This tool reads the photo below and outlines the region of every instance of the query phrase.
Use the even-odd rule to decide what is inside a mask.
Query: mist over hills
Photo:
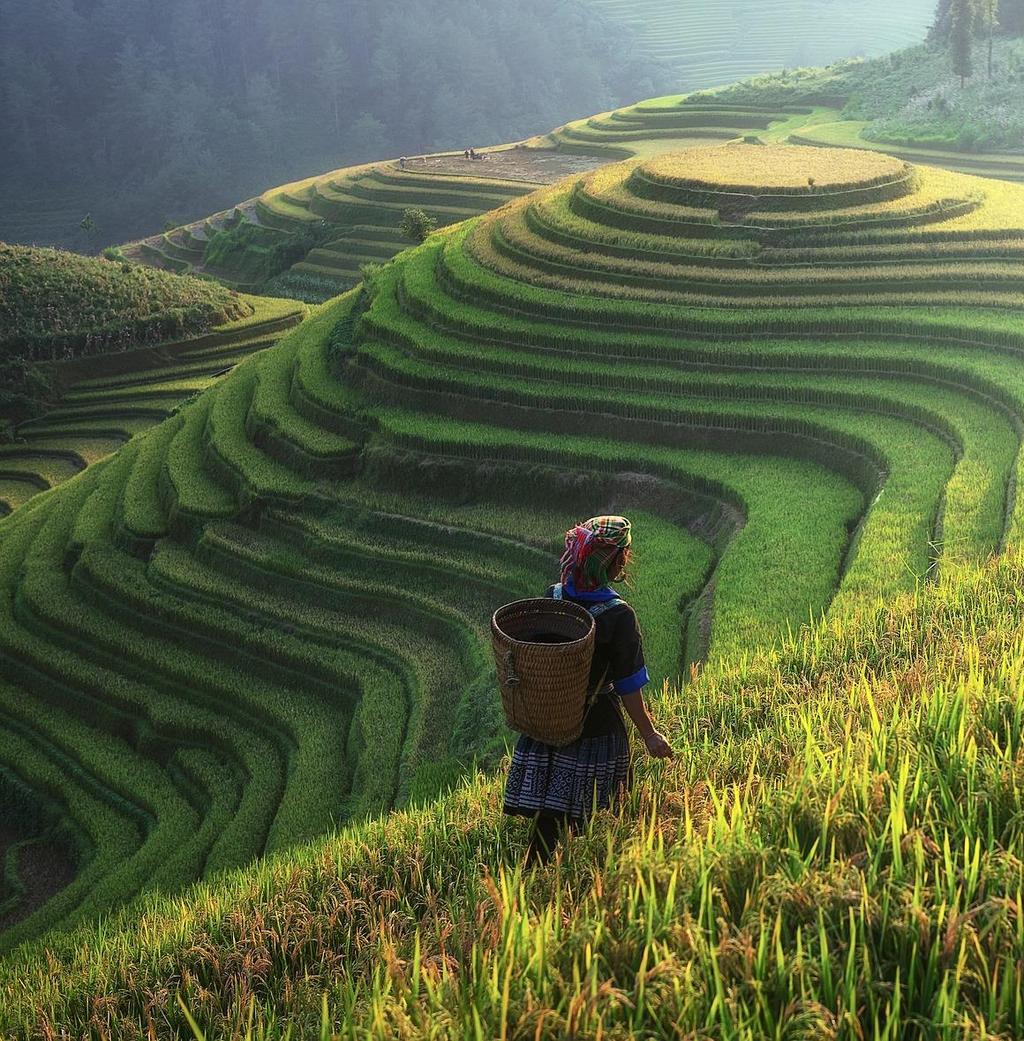
[[[860,15],[829,0],[802,0],[795,23],[789,5],[618,3],[613,0],[526,0],[511,7],[494,0],[428,0],[411,7],[396,0],[344,0],[330,4],[183,0],[170,6],[114,0],[0,0],[0,155],[0,240],[67,246],[89,251],[224,208],[275,184],[364,160],[518,139],[587,113],[674,91],[719,83],[796,61],[817,64],[848,54],[870,53],[922,39],[931,20],[932,0],[911,0],[897,9],[869,0]],[[859,18],[865,31],[851,34],[850,24]]]
[[[0,182],[5,220],[0,222],[0,239],[94,248],[150,230],[167,219],[178,221],[227,206],[275,182],[384,155],[474,145],[523,136],[598,107],[609,107],[671,87],[669,70],[637,54],[630,31],[610,24],[581,0],[524,0],[511,7],[496,0],[425,0],[414,9],[396,0],[345,0],[329,4],[306,0],[284,5],[265,0],[186,0],[170,5],[112,0],[0,0],[0,153],[5,156]],[[95,232],[83,237],[77,225],[87,211],[94,217]]]
[[[874,57],[895,49],[922,42],[935,14],[934,0],[899,0],[898,4],[879,0],[733,0],[723,3],[708,3],[704,0],[590,0],[597,9],[623,21],[637,32],[641,49],[652,57],[670,64],[676,76],[675,90],[686,91],[727,83],[768,70],[791,66],[821,65],[849,57]]]

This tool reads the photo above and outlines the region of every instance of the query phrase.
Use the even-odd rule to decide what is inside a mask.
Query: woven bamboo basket
[[[595,621],[586,610],[574,603],[546,598],[519,600],[500,608],[492,616],[492,643],[505,716],[511,728],[547,744],[562,746],[575,741],[582,733],[595,635]]]

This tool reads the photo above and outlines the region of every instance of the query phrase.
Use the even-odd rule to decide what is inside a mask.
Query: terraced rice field
[[[347,168],[301,182],[276,188],[237,209],[256,230],[255,241],[233,267],[213,266],[205,255],[208,241],[228,221],[228,212],[123,248],[128,259],[180,272],[202,272],[240,290],[259,290],[262,281],[253,279],[251,268],[261,251],[265,253],[292,236],[327,226],[326,242],[270,282],[270,291],[324,300],[358,284],[364,264],[383,263],[413,244],[403,237],[399,227],[405,208],[422,208],[443,227],[476,216],[593,162],[550,151],[503,149],[487,153],[482,161],[465,160],[461,155],[416,157],[403,168],[398,161]]]
[[[896,155],[918,164],[931,165],[986,177],[1024,183],[1024,154],[1002,153],[987,153],[969,154],[922,147],[882,145],[864,140],[862,133],[867,124],[862,121],[846,120],[834,120],[814,124],[791,135],[790,139],[793,143],[827,147],[845,147],[859,149],[869,149]]]
[[[212,273],[223,283],[244,291],[256,288],[256,284],[237,271],[208,271],[204,262],[207,245],[212,236],[224,229],[233,211],[222,211],[201,221],[179,227],[121,247],[120,254],[130,261],[178,273]],[[236,207],[246,218],[258,223],[250,201]],[[268,240],[275,237],[273,229],[267,229]]]
[[[862,138],[865,122],[840,119],[844,98],[823,96],[811,104],[776,107],[727,101],[714,91],[655,99],[567,124],[535,142],[557,147],[561,151],[589,154],[605,159],[638,157],[649,158],[684,147],[700,147],[756,138],[767,143],[781,142],[830,148],[839,147],[894,155],[912,163],[1013,182],[1024,182],[1024,156],[1008,153],[967,153],[908,146],[899,148],[873,143]]]
[[[359,283],[364,265],[385,263],[412,245],[398,229],[405,208],[423,208],[442,228],[493,210],[563,176],[626,158],[651,158],[685,148],[724,146],[744,139],[887,152],[860,137],[864,124],[839,119],[844,98],[824,96],[810,103],[775,106],[729,102],[705,92],[652,99],[573,122],[522,143],[493,150],[479,164],[456,155],[416,156],[403,169],[397,161],[349,168],[270,190],[236,209],[254,232],[254,240],[230,267],[209,265],[204,257],[208,241],[229,220],[229,212],[122,248],[127,259],[175,271],[206,273],[233,288],[321,302]],[[975,155],[905,147],[896,154],[913,163],[1016,182],[1024,180],[1024,159],[1011,155]],[[324,244],[268,282],[252,275],[264,256],[289,238],[327,228]]]
[[[686,90],[724,84],[772,69],[823,64],[851,56],[874,56],[923,41],[935,13],[931,0],[906,0],[899,4],[887,4],[877,0],[851,5],[832,0],[754,3],[750,0],[733,0],[729,3],[707,3],[700,0],[590,0],[601,13],[631,25],[638,33],[640,46],[650,57],[667,62],[679,72],[679,89]]]
[[[130,260],[178,272],[208,274],[231,287],[246,291],[267,291],[321,302],[359,283],[364,265],[385,263],[411,245],[398,228],[405,208],[421,208],[444,227],[482,214],[574,172],[586,170],[618,158],[659,153],[685,146],[724,142],[752,133],[774,138],[815,119],[835,118],[836,109],[801,107],[778,111],[675,97],[660,99],[573,123],[519,145],[487,151],[482,161],[465,160],[459,153],[414,157],[403,168],[398,161],[353,167],[272,189],[236,209],[256,231],[255,240],[231,267],[210,266],[205,257],[208,240],[226,225],[230,212],[123,247],[122,253]],[[250,274],[261,255],[289,238],[327,227],[327,241],[265,285]]]
[[[324,221],[339,233],[292,268],[285,278],[319,280],[341,290],[359,283],[363,264],[385,262],[413,244],[402,237],[399,227],[405,208],[422,208],[443,227],[476,216],[535,189],[538,184],[513,178],[478,176],[473,167],[486,168],[487,164],[465,161],[466,173],[437,173],[425,162],[410,163],[403,171],[397,162],[343,170],[312,181],[269,192],[257,201],[259,219],[269,226],[293,231],[310,222]]]
[[[788,110],[722,103],[706,96],[698,98],[684,95],[655,99],[567,124],[548,135],[550,142],[561,150],[594,154],[605,159],[647,156],[676,151],[681,147],[694,147],[727,142],[744,137],[777,137],[783,128],[793,125],[802,125],[823,110],[807,106],[796,106]]]
[[[305,318],[305,308],[291,301],[252,297],[253,315],[214,328],[211,332],[183,340],[51,364],[60,389],[60,401],[42,415],[18,425],[12,441],[0,443],[0,517],[12,512],[41,492],[49,490],[113,454],[134,437],[162,421],[184,401],[206,389],[244,359],[274,344],[285,332]]]
[[[344,295],[115,454],[0,520],[0,797],[16,830],[11,848],[48,850],[55,883],[42,895],[19,883],[22,860],[9,857],[1,910],[6,948],[56,925],[79,923],[158,886],[168,890],[314,838],[346,822],[439,793],[476,761],[493,763],[505,740],[487,649],[489,612],[502,601],[536,593],[551,579],[563,530],[583,513],[628,512],[637,524],[637,572],[631,596],[643,621],[652,673],[670,682],[778,643],[809,620],[824,618],[835,631],[867,631],[885,605],[945,572],[1021,543],[1024,502],[1018,495],[1024,393],[1020,296],[1024,280],[1024,187],[923,168],[879,155],[783,146],[732,145],[616,164],[516,198],[407,252],[375,276],[371,291]],[[122,407],[122,386],[113,378],[93,382],[76,423]],[[15,988],[4,993],[14,1023],[31,1021],[38,998]],[[183,360],[161,373],[181,393],[206,375]],[[314,205],[355,205],[324,193]]]

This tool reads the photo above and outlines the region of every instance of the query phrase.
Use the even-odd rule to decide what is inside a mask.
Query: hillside
[[[852,4],[831,0],[759,3],[749,0],[735,0],[727,4],[706,3],[701,0],[591,0],[592,7],[635,28],[639,47],[653,59],[668,63],[675,73],[674,86],[679,90],[692,90],[731,82],[771,70],[827,64],[843,58],[876,56],[923,42],[935,14],[935,0],[905,0],[897,4],[874,0]]]
[[[403,169],[401,162],[366,164],[276,188],[223,214],[121,247],[120,256],[133,261],[180,272],[199,272],[238,289],[321,302],[361,282],[364,265],[384,262],[414,243],[402,235],[400,225],[405,208],[424,208],[442,227],[475,216],[575,171],[595,166],[593,161],[548,150],[501,149],[487,152],[480,161],[445,155],[411,158]]]
[[[1017,598],[1022,420],[1020,289],[1024,280],[1024,186],[933,169],[864,151],[735,144],[632,159],[572,177],[435,236],[376,272],[365,290],[342,297],[123,452],[0,521],[0,758],[7,816],[67,884],[28,902],[17,858],[8,858],[7,946],[58,922],[75,929],[23,947],[0,967],[0,1030],[25,1033],[189,1036],[185,1005],[207,1035],[333,1032],[362,1037],[663,1036],[667,1030],[751,1037],[812,1034],[897,1036],[918,1021],[1014,1037],[1024,1024],[1014,967],[1024,953],[1015,919],[1021,885]],[[467,765],[494,763],[504,741],[486,648],[493,605],[544,588],[568,522],[604,509],[631,514],[639,532],[634,601],[679,757],[674,767],[642,765],[630,815],[599,820],[559,865],[524,878],[517,865],[522,833],[497,815],[498,782]],[[363,816],[436,798],[457,781],[459,793],[371,824]],[[140,893],[144,902],[99,928],[89,920]]]
[[[68,252],[0,245],[0,491],[0,517],[117,451],[124,443],[169,415],[182,401],[204,389],[239,360],[268,346],[304,317],[305,308],[292,302],[241,296],[212,281],[178,276],[125,263],[94,260]]]
[[[561,177],[620,159],[746,139],[874,150],[916,163],[1012,181],[1024,181],[1024,131],[1012,117],[1022,42],[1014,36],[994,40],[992,80],[982,76],[987,42],[974,42],[977,75],[960,91],[946,44],[938,40],[868,61],[845,61],[823,68],[798,68],[769,73],[723,87],[655,98],[564,124],[549,133],[485,150],[481,162],[464,159],[462,153],[408,156],[404,167],[398,159],[343,168],[271,189],[229,211],[130,244],[121,250],[129,259],[173,270],[203,272],[235,288],[319,303],[359,283],[365,265],[383,263],[413,244],[398,229],[404,208],[421,208],[443,227],[480,214]]]
[[[513,7],[498,0],[418,0],[414,11],[402,0],[295,0],[285,6],[272,0],[184,0],[159,19],[133,0],[38,3],[0,0],[0,106],[6,116],[0,123],[0,240],[95,250],[222,210],[272,185],[386,155],[469,147],[520,137],[597,106],[606,107],[673,89],[670,69],[636,52],[630,28],[599,16],[587,0],[521,0]]]
[[[125,344],[165,339],[171,334],[204,331],[217,324],[251,314],[253,308],[214,282],[191,279],[181,279],[127,264],[99,261],[66,252],[0,244],[0,352],[5,357],[24,357],[34,360],[53,360],[125,348]]]
[[[1015,26],[1015,34],[993,36],[990,66],[988,40],[981,36],[972,40],[970,63],[973,73],[963,84],[954,70],[948,42],[941,38],[865,63],[841,63],[825,69],[801,69],[763,75],[721,89],[694,95],[695,100],[740,105],[764,104],[776,106],[814,103],[823,96],[835,98],[834,112],[822,112],[796,133],[795,140],[813,144],[876,149],[925,163],[1016,180],[1024,179],[1024,116],[1018,102],[1021,70],[1024,65],[1024,41],[1020,36],[1020,23],[1006,13],[1007,24]]]

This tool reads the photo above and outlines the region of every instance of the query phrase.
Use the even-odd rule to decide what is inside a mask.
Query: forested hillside
[[[984,17],[990,14],[994,14],[998,25],[1006,32],[1017,33],[1024,32],[1024,0],[982,0],[972,5],[974,14]],[[956,0],[938,0],[933,37],[944,38],[951,29]]]
[[[636,54],[629,30],[610,24],[581,0],[521,0],[512,7],[498,0],[423,0],[411,19],[408,5],[397,0],[299,0],[285,5],[266,0],[187,0],[168,5],[123,0],[0,0],[0,156],[0,239],[93,248],[150,232],[167,218],[177,222],[224,208],[273,184],[353,162],[447,147],[481,146],[526,135],[586,112],[652,95],[672,86],[666,70]]]

